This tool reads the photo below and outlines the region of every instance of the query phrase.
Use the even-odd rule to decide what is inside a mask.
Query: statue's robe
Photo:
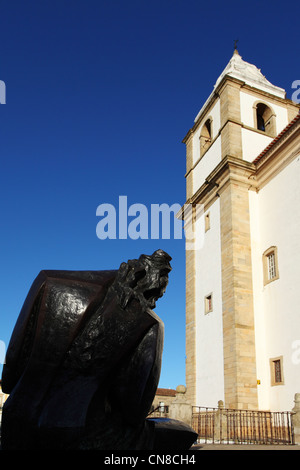
[[[2,388],[9,396],[4,406],[2,420],[2,449],[64,449],[68,448],[127,449],[153,449],[154,423],[145,419],[151,406],[158,384],[160,373],[163,344],[163,323],[154,312],[140,303],[136,298],[132,298],[125,308],[120,305],[118,294],[112,286],[118,271],[41,271],[32,285],[19,316],[9,344],[2,376]]]

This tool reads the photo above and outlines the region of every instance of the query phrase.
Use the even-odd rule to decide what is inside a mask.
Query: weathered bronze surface
[[[154,449],[158,445],[172,446],[166,437],[166,426],[170,426],[173,444],[183,431],[179,422],[160,423],[147,418],[159,381],[163,343],[163,323],[153,311],[157,299],[163,295],[168,283],[168,274],[171,270],[169,254],[157,249],[151,256],[141,255],[139,259],[122,263],[119,270],[105,271],[41,271],[32,285],[15,326],[8,349],[2,376],[2,387],[4,392],[10,394],[3,408],[2,425],[2,449],[77,449],[120,450]],[[188,449],[196,437],[190,428],[185,427],[184,436],[190,433],[183,447]]]

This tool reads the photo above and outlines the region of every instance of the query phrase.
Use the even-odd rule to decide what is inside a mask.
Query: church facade
[[[186,145],[186,203],[194,210],[183,215],[185,227],[202,241],[193,248],[187,242],[186,253],[186,377],[187,395],[192,405],[216,407],[219,400],[223,400],[227,408],[273,410],[290,410],[293,405],[294,394],[300,391],[300,276],[298,268],[300,264],[300,129],[299,106],[286,98],[285,90],[270,83],[256,66],[245,62],[236,49],[229,63],[218,79],[210,95],[199,112],[183,141]]]

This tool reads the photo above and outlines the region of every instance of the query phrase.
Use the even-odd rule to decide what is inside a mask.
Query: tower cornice
[[[254,163],[246,161],[228,154],[214,169],[207,177],[205,181],[192,197],[191,197],[186,201],[185,205],[208,204],[220,196],[220,194],[229,182],[233,182],[245,186],[249,189],[256,190],[257,183],[254,177],[256,168]],[[177,215],[178,218],[184,219],[184,205]]]

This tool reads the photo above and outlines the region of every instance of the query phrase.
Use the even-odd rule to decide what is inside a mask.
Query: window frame
[[[270,104],[262,101],[258,101],[253,104],[254,118],[254,128],[258,131],[263,133],[268,136],[272,137],[276,137],[277,133],[276,126],[276,115]],[[260,115],[263,120],[264,124],[264,130],[260,130],[258,127],[258,115]],[[259,112],[259,108],[260,109],[264,107],[265,108],[263,113]]]
[[[200,157],[201,159],[211,146],[213,141],[213,121],[211,117],[212,116],[209,116],[202,125],[199,138],[200,148]]]
[[[210,293],[204,297],[204,311],[205,315],[209,314],[209,313],[213,312],[213,293]]]
[[[277,356],[279,357],[270,358],[271,386],[285,385],[284,384],[283,365],[283,356]],[[276,369],[276,363],[279,363],[280,367],[280,381],[276,381],[276,372],[275,367]]]
[[[210,212],[207,212],[204,217],[205,217],[205,234],[209,229],[210,231],[211,226],[210,228]]]
[[[279,279],[278,257],[278,251],[277,246],[270,246],[263,254],[263,272],[264,286],[267,285],[276,280]],[[273,269],[275,269],[275,275],[271,277],[269,276],[270,272],[270,267],[269,263],[271,254],[272,255],[274,255],[274,264]]]

